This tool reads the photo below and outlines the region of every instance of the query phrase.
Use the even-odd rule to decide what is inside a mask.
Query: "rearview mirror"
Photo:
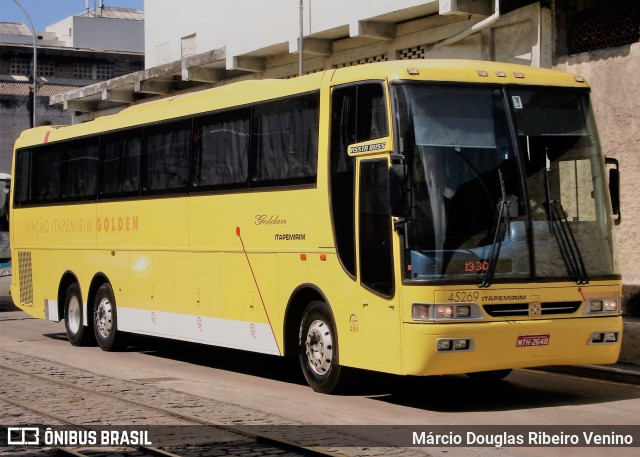
[[[614,166],[609,169],[609,188],[611,200],[613,215],[616,217],[614,221],[617,226],[621,223],[620,192],[620,180],[619,163],[617,159],[605,157],[605,164]]]
[[[391,165],[389,171],[389,203],[392,216],[397,217],[405,217],[408,213],[406,182],[406,166],[403,161],[403,156],[396,154],[391,154]]]

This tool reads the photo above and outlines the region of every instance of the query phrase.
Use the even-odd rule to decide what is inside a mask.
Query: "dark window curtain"
[[[357,89],[356,85],[334,90],[332,97],[331,124],[330,177],[330,193],[333,223],[338,255],[344,267],[350,275],[355,276],[356,272],[355,257],[355,195],[355,160],[347,154],[348,145],[356,142],[356,111]]]
[[[32,151],[30,150],[19,150],[16,157],[14,184],[14,193],[13,197],[15,206],[28,203],[31,198],[29,192],[30,162]]]
[[[360,262],[361,280],[363,284],[375,291],[386,296],[392,296],[394,286],[393,277],[392,234],[390,211],[388,204],[388,167],[386,159],[377,159],[361,162],[360,191]]]
[[[244,110],[238,113],[225,113],[204,119],[196,127],[197,134],[194,139],[196,149],[194,163],[193,183],[194,187],[241,187],[247,183],[250,140],[250,110]]]
[[[97,138],[91,142],[82,140],[68,144],[60,169],[61,173],[60,187],[62,200],[83,200],[95,198],[97,187],[98,163],[98,143]]]
[[[61,195],[60,182],[62,155],[58,145],[53,145],[42,148],[38,148],[32,152],[31,197],[32,203],[41,203],[52,202],[60,199]]]
[[[134,134],[125,136],[117,135],[103,137],[101,141],[101,160],[100,193],[100,197],[121,196],[130,196],[137,195],[139,191],[140,158],[141,152],[141,139],[138,131]]]
[[[145,136],[145,142],[146,148],[145,152],[146,168],[144,178],[143,191],[152,193],[160,191],[175,191],[186,190],[189,176],[190,151],[191,141],[191,121],[175,123],[155,127],[147,130]]]
[[[357,142],[362,142],[377,138],[388,136],[385,96],[384,98],[384,87],[380,84],[375,83],[373,84],[364,84],[358,87],[357,110]]]
[[[332,96],[331,119],[330,184],[332,213],[336,243],[339,258],[349,274],[356,277],[355,246],[355,159],[347,154],[348,145],[388,136],[386,105],[383,84],[376,82],[347,86],[335,89]]]
[[[255,153],[252,177],[252,182],[262,185],[272,184],[276,185],[314,182],[316,177],[319,118],[319,95],[313,95],[261,105],[254,108],[253,125],[253,137],[255,144]]]

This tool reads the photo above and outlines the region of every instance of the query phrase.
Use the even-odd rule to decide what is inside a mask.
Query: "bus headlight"
[[[412,303],[412,319],[416,321],[445,321],[468,320],[473,320],[482,319],[483,316],[478,305],[470,303],[458,304],[434,304]]]
[[[603,305],[604,307],[603,311],[606,312],[617,312],[619,308],[618,305],[618,300],[616,299],[608,299],[603,301]]]
[[[471,316],[471,307],[468,305],[461,305],[455,307],[455,311],[456,313],[455,317],[458,318],[467,318]]]
[[[0,277],[11,276],[12,274],[12,269],[11,267],[7,267],[0,270]]]
[[[430,309],[431,305],[415,303],[412,306],[412,320],[423,321],[431,320]]]
[[[454,313],[454,306],[446,305],[436,305],[435,308],[435,318],[438,319],[449,319],[453,317]]]
[[[618,313],[619,309],[619,299],[612,299],[594,299],[590,300],[585,308],[585,312],[588,314],[611,314]]]
[[[592,300],[590,303],[590,312],[593,313],[602,312],[603,310],[603,301],[601,300]]]

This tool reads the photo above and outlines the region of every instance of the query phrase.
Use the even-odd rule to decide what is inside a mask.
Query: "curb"
[[[568,366],[553,366],[536,368],[536,370],[545,371],[554,373],[565,374],[586,378],[602,380],[634,385],[640,385],[640,366],[629,364],[616,364],[614,365],[590,365]]]

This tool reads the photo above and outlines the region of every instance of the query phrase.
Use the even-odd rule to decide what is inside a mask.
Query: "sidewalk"
[[[636,365],[640,366],[640,318],[634,317],[628,317],[624,316],[624,329],[622,347],[620,358],[620,362]]]
[[[630,384],[640,385],[640,366],[638,365],[623,363],[618,363],[611,365],[591,365],[569,366],[557,366],[545,367],[539,368],[543,371],[574,375],[574,376],[611,381]]]
[[[640,385],[640,318],[628,317],[624,317],[624,329],[621,353],[618,363],[611,365],[558,366],[544,367],[541,370],[559,373],[570,374],[577,376]]]

